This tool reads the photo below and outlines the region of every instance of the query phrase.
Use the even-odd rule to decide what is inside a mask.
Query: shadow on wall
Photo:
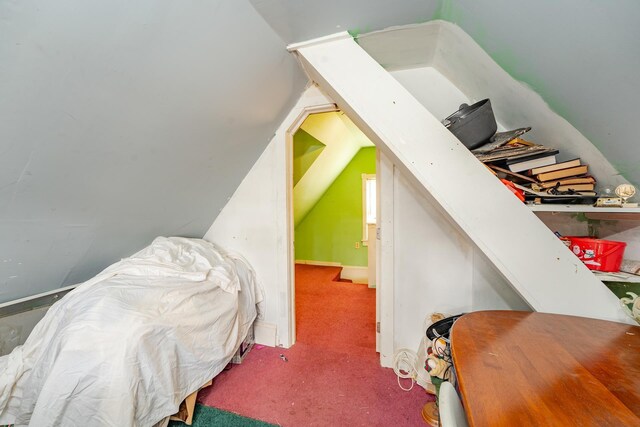
[[[375,174],[376,154],[376,147],[368,147],[360,149],[350,162],[328,188],[322,196],[309,212],[295,228],[295,256],[296,260],[336,263],[347,266],[367,266],[367,247],[362,245],[363,231],[362,174]]]

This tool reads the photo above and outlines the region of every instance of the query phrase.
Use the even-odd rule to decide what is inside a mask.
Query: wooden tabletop
[[[483,311],[466,314],[457,320],[451,331],[452,352],[463,403],[470,426],[640,426],[640,327],[593,319],[551,314],[509,311]]]

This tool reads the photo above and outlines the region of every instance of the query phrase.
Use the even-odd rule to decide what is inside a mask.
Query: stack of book
[[[588,165],[582,165],[580,159],[576,158],[568,161],[531,169],[530,174],[537,182],[531,184],[532,189],[538,191],[545,191],[552,190],[556,193],[568,192],[572,191],[579,194],[588,195],[595,195],[595,187],[596,181],[592,176],[588,175]]]
[[[519,138],[515,138],[506,144],[487,152],[475,152],[476,157],[494,171],[499,177],[507,179],[530,189],[534,192],[551,196],[559,195],[596,196],[595,189],[596,180],[588,174],[588,165],[582,164],[579,158],[561,162],[556,161],[559,150],[537,144]]]

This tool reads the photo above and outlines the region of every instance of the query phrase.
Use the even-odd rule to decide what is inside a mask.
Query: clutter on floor
[[[423,419],[427,424],[434,425],[439,425],[440,421],[440,413],[439,409],[440,395],[442,384],[449,383],[453,386],[457,385],[451,352],[451,346],[450,333],[453,325],[462,314],[458,315],[445,317],[438,320],[429,326],[426,331],[426,336],[429,343],[424,368],[431,377],[431,382],[435,387],[436,393],[438,397],[435,402],[427,402],[423,407],[421,413]]]
[[[393,363],[392,367],[397,378],[398,385],[403,391],[411,391],[416,383],[420,386],[429,394],[436,395],[436,388],[432,382],[431,377],[425,367],[426,362],[432,347],[432,340],[428,337],[427,332],[432,325],[450,316],[441,313],[433,313],[426,317],[423,323],[422,334],[422,338],[417,352],[407,348],[400,348],[395,351]]]
[[[180,403],[223,370],[245,338],[258,313],[258,307],[263,297],[252,269],[241,257],[224,252],[204,240],[159,237],[147,248],[114,264],[95,277],[79,285],[50,308],[23,345],[17,347],[8,355],[0,358],[0,425],[6,424],[48,426],[67,425],[101,426],[106,425],[151,425],[168,422],[168,417],[178,411]]]

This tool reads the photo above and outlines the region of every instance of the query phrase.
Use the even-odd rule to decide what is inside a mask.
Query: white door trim
[[[391,366],[394,348],[393,309],[393,190],[393,165],[389,159],[382,161],[378,158],[376,172],[378,191],[378,219],[381,229],[388,227],[387,233],[382,232],[383,237],[376,248],[377,263],[376,267],[378,280],[376,288],[376,320],[381,323],[379,341],[376,350],[380,352],[380,358],[382,366]],[[286,231],[288,268],[286,278],[286,293],[288,325],[288,332],[285,346],[294,345],[296,336],[295,321],[295,263],[293,205],[293,137],[308,115],[315,113],[328,112],[339,110],[336,104],[319,103],[319,98],[314,98],[300,108],[296,118],[284,126],[287,130],[283,141],[278,141],[286,146],[284,150],[286,170]],[[380,167],[390,168],[390,175],[387,174],[386,184],[380,184]]]
[[[338,111],[337,105],[323,103],[304,106],[294,121],[289,125],[285,134],[285,142],[286,188],[285,190],[286,194],[287,216],[286,221],[288,257],[287,294],[288,332],[289,330],[288,343],[291,345],[295,344],[296,336],[295,309],[295,244],[294,240],[295,232],[295,228],[293,210],[293,136],[310,114],[328,112]]]
[[[376,291],[376,319],[380,326],[379,330],[377,348],[380,353],[380,362],[383,367],[392,367],[395,348],[394,309],[394,280],[395,276],[394,253],[394,191],[395,171],[393,162],[381,150],[377,150],[376,184],[377,188],[377,226],[380,230],[375,234],[378,240],[376,246],[376,278],[377,282]]]

